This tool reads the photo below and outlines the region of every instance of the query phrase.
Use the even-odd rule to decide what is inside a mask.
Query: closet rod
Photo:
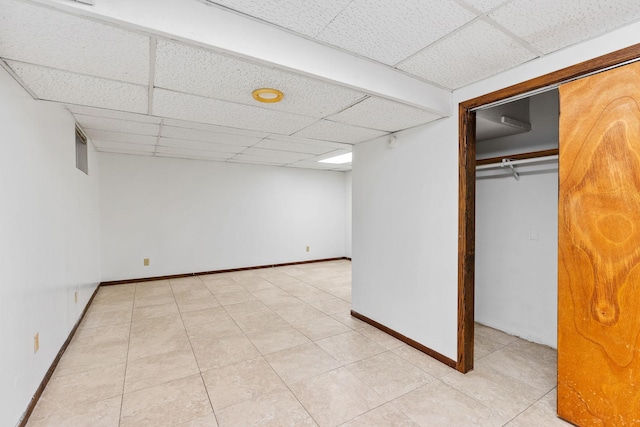
[[[534,163],[543,162],[552,160],[556,160],[560,157],[557,155],[551,155],[549,156],[531,158],[519,160],[512,160],[508,158],[504,158],[500,163],[494,163],[477,166],[475,170],[482,170],[487,169],[507,167],[511,167],[516,165]]]

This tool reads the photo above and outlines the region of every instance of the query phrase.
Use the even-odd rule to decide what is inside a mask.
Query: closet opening
[[[474,356],[476,360],[496,350],[504,337],[494,331],[500,331],[535,343],[557,348],[558,151],[559,129],[559,94],[557,89],[551,88],[544,92],[502,104],[476,110],[475,271],[475,323]]]
[[[484,109],[544,92],[561,84],[640,59],[640,43],[632,46],[538,77],[459,103],[459,204],[458,273],[458,347],[456,369],[464,373],[473,369],[474,353],[475,292],[476,224],[476,153],[477,149],[476,136],[476,121],[484,119],[481,112],[479,119],[477,114]],[[529,239],[536,234],[536,230],[530,230]],[[520,170],[526,165],[521,163]],[[509,122],[508,118],[503,121]]]

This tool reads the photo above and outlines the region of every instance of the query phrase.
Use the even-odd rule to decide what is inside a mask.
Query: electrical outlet
[[[310,247],[308,246],[306,246],[306,252],[309,252],[310,251]]]
[[[74,296],[75,302],[77,305],[78,301],[78,291],[75,291]]]
[[[150,264],[150,259],[148,258],[144,258],[143,262],[144,266],[149,266]]]
[[[36,333],[34,336],[34,354],[38,352],[39,348],[39,333]]]

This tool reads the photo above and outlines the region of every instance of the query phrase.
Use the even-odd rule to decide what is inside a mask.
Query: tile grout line
[[[129,334],[127,342],[127,347],[125,363],[124,375],[119,415],[118,420],[118,426],[120,427],[122,424],[122,419],[124,402],[125,388],[127,380],[127,375],[129,356],[129,352],[131,341],[132,330],[133,322],[133,313],[135,309],[135,302],[137,290],[138,286],[134,284],[134,290],[133,297],[131,303],[131,319],[129,325]]]
[[[218,418],[216,414],[212,404],[210,395],[204,379],[202,370],[194,349],[182,315],[183,313],[180,309],[180,307],[175,299],[175,293],[169,279],[169,285],[173,296],[177,306],[179,315],[183,325],[192,353],[194,359],[198,368],[200,378],[204,388],[215,420],[219,426]],[[204,283],[200,277],[197,278],[205,288],[218,303],[220,302],[217,299]],[[191,421],[195,420],[195,418],[192,420]]]
[[[323,339],[330,338],[351,332],[358,332],[354,330],[354,329],[347,325],[343,325],[350,329],[348,331],[339,333],[318,339],[319,340],[314,340],[310,338],[296,328],[295,329],[306,337],[318,348],[324,352],[330,357],[337,361],[339,363],[341,363],[341,365],[322,373],[317,374],[310,377],[306,379],[300,381],[306,381],[338,370],[344,368],[353,375],[348,369],[347,367],[350,363],[344,363],[337,359],[317,344],[316,342]],[[282,378],[273,367],[265,357],[266,361],[274,372],[275,372],[283,383],[289,390],[296,400],[302,406],[312,419],[319,425],[319,421],[315,418],[313,416],[307,407],[300,401],[298,397],[295,393],[290,387]],[[341,424],[351,421],[356,418],[367,413],[372,411],[377,408],[384,405],[390,401],[385,401],[385,402],[369,410],[362,414],[357,415]],[[286,273],[290,277],[294,278],[314,288],[324,292],[323,290],[303,280],[294,277]],[[378,394],[375,390],[363,382],[358,378],[354,376],[355,378],[366,387],[371,388],[372,391],[382,397],[382,396]],[[289,292],[283,289],[283,291],[287,293],[296,298],[302,302],[308,304],[312,306],[313,305],[309,302],[304,301],[300,299],[300,298],[290,294]],[[378,354],[382,354],[386,352],[391,351],[387,349],[386,350]],[[330,318],[331,316],[327,313],[322,313]],[[367,337],[364,337],[373,342],[375,342]],[[278,286],[275,283],[274,286]],[[305,343],[301,345],[306,345]],[[270,283],[274,284],[271,281]],[[352,364],[358,361],[351,363]],[[330,294],[334,296],[336,295]],[[341,298],[335,297],[339,299]],[[267,280],[269,279],[264,279]],[[294,325],[289,325],[292,326]],[[374,356],[369,356],[372,357]]]

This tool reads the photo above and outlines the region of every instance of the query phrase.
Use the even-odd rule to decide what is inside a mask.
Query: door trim
[[[562,83],[640,59],[640,43],[590,60],[588,60],[539,77],[459,103],[459,221],[458,256],[458,347],[456,369],[464,374],[473,369],[474,323],[475,261],[475,165],[476,146],[475,135],[475,109],[490,104]]]

